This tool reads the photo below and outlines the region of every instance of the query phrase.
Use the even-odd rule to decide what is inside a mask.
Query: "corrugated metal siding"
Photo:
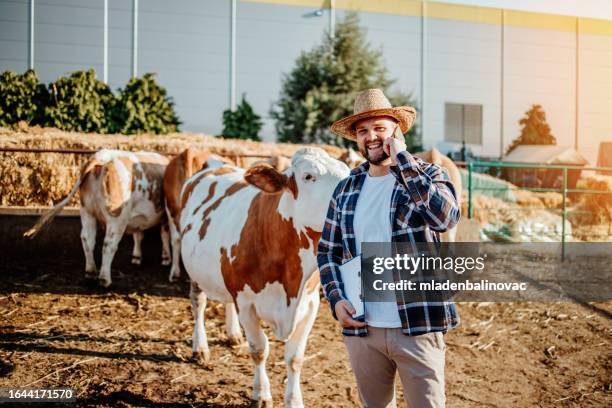
[[[559,145],[573,146],[575,130],[575,76],[576,46],[575,33],[516,27],[506,27],[505,60],[505,123],[504,130],[506,147],[519,135],[521,127],[519,121],[534,103],[542,105],[548,123]]]
[[[28,49],[29,30],[28,19],[29,9],[27,0],[22,0],[6,1],[0,1],[0,71],[11,70],[20,73],[24,71],[28,68]]]
[[[175,100],[177,112],[186,129],[218,135],[222,129],[221,122],[221,112],[229,106],[229,2],[224,0],[167,2],[162,0],[139,1],[139,19],[138,72],[139,76],[147,72],[156,72],[158,80]]]
[[[77,70],[93,68],[100,79],[103,71],[103,1],[99,0],[37,0],[35,4],[35,40],[34,55],[35,67],[42,81],[49,82]]]
[[[425,114],[425,130],[424,141],[427,147],[437,147],[443,151],[460,148],[460,144],[444,143],[445,115],[445,102],[483,105],[482,116],[482,132],[483,144],[470,146],[475,154],[490,156],[496,156],[499,151],[501,72],[501,35],[500,26],[490,24],[443,20],[431,18],[427,23],[426,77]]]
[[[578,148],[593,165],[597,163],[598,148],[600,143],[606,141],[612,142],[612,36],[596,35],[581,35],[579,59],[580,60],[579,73],[580,78],[579,99],[580,116],[579,121],[579,135]]]
[[[262,139],[271,141],[275,139],[274,123],[269,115],[271,107],[279,99],[283,75],[289,73],[294,66],[295,61],[302,51],[307,50],[320,43],[329,19],[320,17],[306,18],[302,15],[313,11],[313,8],[239,2],[237,11],[237,102],[240,102],[242,93],[246,93],[246,99],[253,107],[256,113],[262,116],[264,124],[261,134]]]
[[[125,86],[131,76],[132,40],[132,24],[133,2],[129,0],[108,0],[108,82],[113,90]]]

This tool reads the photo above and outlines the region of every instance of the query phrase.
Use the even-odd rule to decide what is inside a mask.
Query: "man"
[[[443,334],[460,323],[456,308],[453,302],[365,302],[365,318],[353,320],[355,310],[344,294],[340,266],[360,254],[361,242],[437,242],[437,234],[453,227],[459,221],[460,211],[454,189],[442,167],[424,162],[407,152],[403,136],[412,125],[416,117],[414,108],[406,106],[392,107],[380,89],[370,89],[362,92],[356,97],[353,114],[332,124],[331,130],[337,134],[357,142],[359,151],[368,160],[351,171],[350,176],[339,183],[332,196],[318,248],[318,263],[324,292],[330,304],[334,318],[339,321],[356,380],[361,401],[364,407],[380,407],[395,406],[394,382],[396,371],[399,373],[408,407],[443,407],[445,403],[444,380],[445,348]]]

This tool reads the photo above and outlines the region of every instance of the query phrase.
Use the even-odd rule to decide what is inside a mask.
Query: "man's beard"
[[[376,157],[370,157],[369,153],[368,152],[367,145],[364,150],[360,148],[359,150],[362,156],[370,163],[374,165],[379,165],[389,158],[390,156],[385,152],[384,148],[380,150],[383,152],[381,154],[377,154]]]

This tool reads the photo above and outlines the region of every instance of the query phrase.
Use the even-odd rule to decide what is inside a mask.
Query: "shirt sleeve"
[[[405,151],[397,153],[398,165],[406,192],[416,204],[416,211],[422,215],[431,229],[438,232],[444,232],[455,226],[460,218],[460,209],[456,195],[455,189],[446,172],[443,168],[434,164],[427,163]]]
[[[342,181],[337,187],[330,201],[321,237],[318,244],[317,253],[317,261],[320,273],[320,278],[324,293],[330,305],[333,317],[337,320],[335,309],[335,304],[341,300],[346,300],[343,294],[343,284],[339,267],[342,262],[343,247],[342,246],[342,236],[339,221],[339,212],[337,208],[337,195],[340,188]]]

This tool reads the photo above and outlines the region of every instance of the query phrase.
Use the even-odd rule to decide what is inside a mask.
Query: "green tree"
[[[25,121],[31,124],[36,124],[41,123],[44,113],[44,108],[47,103],[49,95],[44,85],[40,83],[34,70],[28,70],[21,75],[10,71],[3,72],[0,76],[0,126],[8,126],[21,121]]]
[[[556,145],[556,139],[553,135],[549,126],[546,121],[546,116],[544,111],[541,106],[536,104],[537,105],[532,105],[531,109],[526,112],[525,116],[519,122],[522,126],[521,132],[520,136],[513,140],[513,141],[506,151],[506,155],[513,151],[518,145]]]
[[[108,133],[112,125],[112,120],[109,115],[113,112],[116,101],[109,86],[97,79],[94,69],[73,72],[69,77],[62,77],[48,86],[51,94],[49,103],[45,108],[45,125],[70,131]]]
[[[251,106],[246,100],[243,93],[241,103],[237,106],[235,111],[227,110],[223,111],[223,122],[224,128],[222,134],[225,138],[244,139],[250,139],[256,141],[260,141],[259,134],[262,127],[261,117],[255,113]]]
[[[394,106],[405,105],[416,106],[411,96],[400,92],[391,92],[390,88],[396,81],[389,78],[387,70],[382,62],[382,52],[373,49],[367,41],[365,29],[361,27],[356,13],[347,13],[346,18],[337,24],[334,38],[326,33],[321,44],[308,51],[302,52],[290,73],[284,77],[280,97],[270,114],[276,121],[276,131],[281,142],[304,143],[327,143],[340,146],[350,145],[349,141],[330,132],[329,127],[334,121],[353,113],[353,103],[357,92],[370,88],[381,88]],[[421,146],[417,126],[413,127],[408,133],[407,143],[410,149],[417,149]]]
[[[141,133],[164,134],[178,131],[180,122],[174,110],[174,103],[172,98],[168,97],[165,89],[155,81],[154,74],[148,73],[141,78],[131,78],[124,88],[119,90],[119,94],[112,115],[115,128],[111,131],[126,134],[137,134]]]

